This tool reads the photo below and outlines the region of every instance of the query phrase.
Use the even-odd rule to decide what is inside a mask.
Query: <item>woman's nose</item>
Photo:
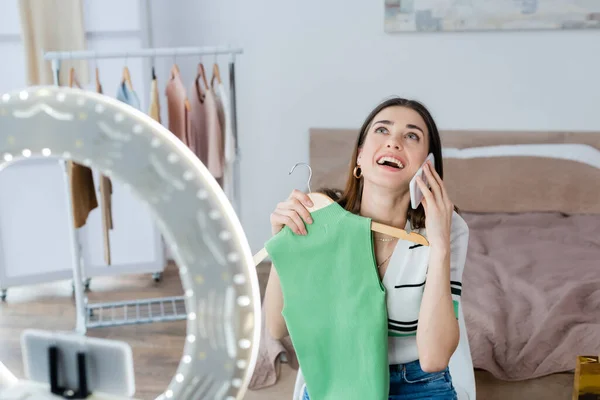
[[[400,146],[396,143],[388,143],[387,146],[389,148],[393,148],[397,150],[400,150]]]

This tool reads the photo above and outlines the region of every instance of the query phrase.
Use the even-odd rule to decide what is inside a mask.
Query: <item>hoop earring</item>
[[[354,167],[353,174],[353,175],[356,179],[360,179],[362,176],[362,170],[360,166],[358,165]]]

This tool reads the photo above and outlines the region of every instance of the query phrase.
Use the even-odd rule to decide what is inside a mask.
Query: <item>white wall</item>
[[[105,0],[101,2],[89,0],[84,0],[84,22],[86,29],[87,45],[89,50],[119,50],[134,49],[142,47],[144,40],[143,16],[137,1],[123,2],[116,0]],[[27,86],[26,77],[25,59],[21,37],[20,20],[17,0],[3,0],[0,4],[0,55],[3,61],[0,65],[0,93],[21,88]],[[122,66],[127,65],[130,69],[134,86],[140,93],[141,99],[146,100],[147,87],[145,83],[143,65],[141,59],[131,59],[126,62],[116,59],[98,60],[101,81],[107,95],[115,95],[122,75]],[[95,68],[96,64],[90,61],[90,67]],[[118,9],[120,13],[114,13]]]
[[[394,94],[417,98],[429,106],[441,128],[484,129],[533,129],[600,130],[600,77],[600,54],[596,49],[600,31],[493,32],[481,33],[389,34],[383,32],[383,1],[307,0],[301,2],[220,0],[186,1],[184,6],[170,7],[157,1],[154,14],[156,42],[211,44],[222,43],[243,46],[245,53],[239,60],[238,88],[239,130],[243,155],[242,163],[243,223],[252,249],[256,252],[270,235],[269,213],[295,187],[304,188],[305,174],[289,177],[287,172],[294,163],[308,160],[308,128],[313,127],[358,127],[372,106],[385,97]]]
[[[313,127],[357,127],[372,106],[388,95],[397,94],[422,100],[431,108],[441,128],[600,130],[600,114],[595,111],[600,102],[599,80],[600,54],[595,50],[600,31],[574,31],[406,34],[389,35],[383,32],[383,1],[306,0],[301,2],[221,0],[179,0],[176,7],[171,0],[151,0],[154,46],[173,46],[229,44],[243,47],[246,53],[238,58],[238,116],[242,163],[242,221],[253,250],[258,250],[269,236],[269,213],[294,187],[305,188],[305,174],[301,172],[291,177],[286,173],[295,162],[308,160],[308,128]],[[113,0],[98,3],[86,0],[86,21],[90,35],[90,48],[136,48],[143,45],[138,33],[142,28],[137,2],[131,2],[125,10]],[[0,53],[5,61],[0,65],[0,91],[21,87],[24,83],[22,52],[18,39],[18,17],[14,0],[2,5],[0,19]],[[103,83],[108,94],[115,91],[123,61],[109,60],[101,63]],[[142,89],[145,71],[140,60],[129,60],[135,86]],[[193,79],[198,58],[178,58],[182,74]],[[157,61],[157,73],[164,86],[172,60]],[[140,94],[145,108],[147,95],[143,89]],[[213,58],[203,58],[204,63],[211,64]]]
[[[305,172],[289,178],[287,172],[294,163],[309,160],[308,128],[313,127],[358,127],[371,108],[384,97],[394,94],[416,98],[428,105],[441,128],[482,129],[533,129],[600,130],[600,77],[600,53],[595,50],[600,31],[577,31],[387,34],[383,30],[383,1],[307,0],[300,2],[222,0],[218,2],[189,0],[179,7],[167,6],[165,0],[159,0],[154,7],[154,42],[207,45],[225,43],[242,46],[245,52],[239,59],[237,76],[240,144],[242,151],[242,221],[252,249],[257,251],[270,236],[269,215],[278,201],[286,197],[294,187],[305,188]],[[196,60],[192,60],[188,68],[193,71]]]

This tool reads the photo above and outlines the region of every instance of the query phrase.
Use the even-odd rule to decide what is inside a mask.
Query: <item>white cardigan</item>
[[[387,295],[388,323],[388,352],[389,364],[403,364],[418,360],[416,337],[420,307],[425,286],[428,269],[430,249],[428,246],[417,245],[407,241],[399,241],[393,253],[384,276],[383,281]],[[452,220],[450,240],[450,273],[451,289],[456,315],[458,319],[460,297],[462,288],[462,275],[466,259],[469,236],[468,224],[454,211]],[[425,228],[414,231],[427,237]],[[408,221],[404,230],[410,231],[410,225]]]

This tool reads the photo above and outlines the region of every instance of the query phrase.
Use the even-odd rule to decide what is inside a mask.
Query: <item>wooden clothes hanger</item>
[[[172,66],[171,71],[171,79],[175,78],[175,77],[180,75],[180,70],[177,64],[175,62]]]
[[[194,81],[194,86],[198,98],[201,103],[205,103],[204,102],[206,95],[205,91],[209,89],[207,82],[205,71],[203,64],[199,63],[196,77]],[[201,86],[199,80],[201,77],[204,85],[204,92]]]
[[[71,67],[69,71],[69,80],[68,84],[70,88],[76,87],[80,89],[82,88],[82,87],[76,75],[76,72],[74,67]]]
[[[413,232],[406,232],[405,230],[380,223],[372,221],[371,224],[371,231],[385,234],[402,240],[406,240],[414,243],[429,246],[429,242],[423,235]],[[310,213],[328,206],[335,202],[330,197],[321,193],[312,192],[310,188],[310,182],[312,175],[312,170],[308,164],[302,163],[298,163],[290,170],[289,175],[293,172],[296,166],[303,164],[309,168],[309,175],[308,186],[309,192],[308,196],[313,203],[313,207],[307,207],[307,209]],[[269,255],[264,247],[253,256],[254,263],[255,267]]]
[[[197,80],[201,75],[205,89],[207,90],[209,89],[209,85],[206,76],[206,74],[204,66],[202,63],[199,63],[198,67],[198,71],[196,79]]]
[[[98,67],[96,67],[95,72],[95,78],[96,92],[98,93],[102,93],[102,88],[99,77],[99,71]]]
[[[212,86],[213,88],[215,79],[217,80],[218,84],[222,84],[219,67],[217,63],[215,62],[213,65],[212,75],[211,82],[211,88]]]
[[[130,90],[133,90],[132,80],[131,79],[130,72],[127,66],[123,67],[122,82],[123,83],[127,84]]]
[[[123,67],[121,84],[127,84],[128,88],[132,91],[133,91],[133,86],[131,78],[130,72],[127,65],[127,58],[128,56],[126,54],[125,59],[125,66]]]
[[[209,90],[209,86],[207,81],[205,69],[202,63],[199,63],[198,66],[197,74],[194,82],[197,92],[199,98],[201,102],[204,102],[204,100],[206,96],[205,91]],[[204,92],[200,84],[198,79],[202,78],[202,82],[204,85]]]

